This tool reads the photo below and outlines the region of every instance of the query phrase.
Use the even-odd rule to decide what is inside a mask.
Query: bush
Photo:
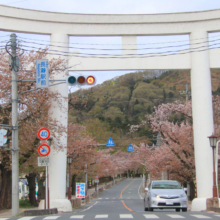
[[[29,200],[25,199],[21,199],[20,201],[19,199],[19,207],[21,208],[25,208],[32,207],[32,206]]]

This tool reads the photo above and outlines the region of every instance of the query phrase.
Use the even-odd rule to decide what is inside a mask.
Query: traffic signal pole
[[[12,216],[15,216],[19,214],[19,191],[18,187],[19,183],[19,161],[18,140],[18,120],[17,107],[18,101],[17,78],[16,53],[17,45],[16,38],[16,34],[12,34],[10,35],[11,49],[11,60],[12,80],[12,130]]]

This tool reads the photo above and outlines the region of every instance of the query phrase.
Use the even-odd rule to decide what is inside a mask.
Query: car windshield
[[[153,182],[152,187],[152,189],[182,189],[182,188],[178,182]]]

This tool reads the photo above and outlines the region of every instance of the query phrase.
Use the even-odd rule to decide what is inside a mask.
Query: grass
[[[19,207],[22,208],[32,208],[35,206],[32,206],[29,200],[25,199],[21,199],[20,201],[19,199]]]

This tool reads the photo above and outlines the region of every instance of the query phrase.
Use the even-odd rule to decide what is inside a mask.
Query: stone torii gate
[[[94,59],[78,54],[69,61],[69,66],[80,62],[82,64],[69,70],[72,71],[87,71],[110,70],[167,69],[187,69],[191,71],[191,79],[194,139],[196,170],[197,186],[198,198],[194,199],[192,203],[192,210],[202,210],[206,209],[206,199],[212,197],[212,187],[213,183],[212,174],[213,170],[212,163],[212,151],[207,137],[211,135],[214,131],[212,101],[210,68],[220,68],[220,49],[208,50],[208,32],[220,31],[220,9],[207,11],[180,13],[163,14],[129,15],[102,15],[58,13],[30,10],[11,7],[0,5],[0,30],[4,31],[28,33],[50,35],[51,45],[60,47],[53,48],[57,51],[64,52],[68,52],[69,36],[122,36],[122,49],[128,49],[123,51],[121,56],[137,53],[129,50],[135,48],[137,36],[162,35],[173,35],[188,34],[189,38],[191,53],[179,54],[168,56],[139,58],[113,59],[107,56],[101,60],[98,58]],[[64,211],[68,211],[72,210],[70,202],[65,198],[66,192],[66,152],[55,152],[52,147],[50,158],[49,174],[50,180],[50,201],[51,207],[56,207],[60,210]],[[58,110],[57,103],[53,103],[51,114],[53,118],[58,118],[63,125],[67,127],[67,117],[59,117],[64,115],[67,116],[67,102],[68,92],[67,85],[63,84],[49,88],[52,91],[59,91],[63,99],[62,111]],[[66,146],[67,142],[67,138],[64,134],[61,145]],[[203,50],[197,48],[195,43],[199,42]],[[56,76],[59,79],[64,78],[64,73]]]

